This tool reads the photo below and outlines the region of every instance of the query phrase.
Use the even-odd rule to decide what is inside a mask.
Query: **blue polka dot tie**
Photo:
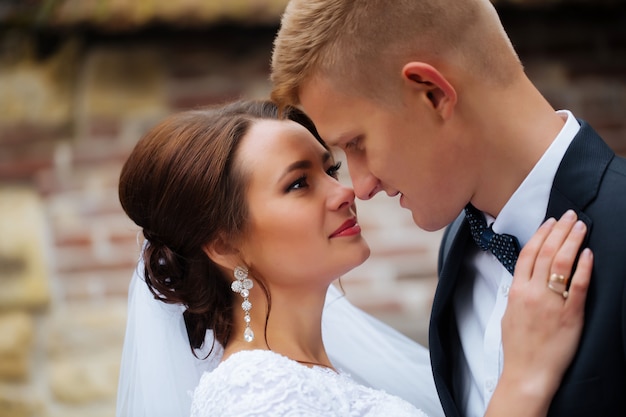
[[[520,246],[516,237],[508,234],[500,234],[496,233],[492,230],[491,226],[487,226],[484,216],[481,212],[470,204],[465,207],[465,213],[470,226],[472,236],[477,245],[484,251],[490,250],[493,254],[512,275],[514,271],[516,262],[520,251]]]

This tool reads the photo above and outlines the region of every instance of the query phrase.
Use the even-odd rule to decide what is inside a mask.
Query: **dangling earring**
[[[248,278],[248,269],[245,267],[237,266],[234,270],[235,281],[232,282],[231,289],[235,292],[240,294],[243,298],[241,306],[244,312],[244,320],[246,323],[246,327],[244,333],[244,340],[251,343],[254,339],[254,333],[251,328],[250,325],[251,320],[249,312],[252,306],[252,305],[248,299],[249,295],[249,291],[253,286],[253,281]]]

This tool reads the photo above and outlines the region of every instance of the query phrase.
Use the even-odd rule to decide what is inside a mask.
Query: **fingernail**
[[[569,209],[563,214],[562,219],[569,220],[573,220],[576,218],[576,214],[573,210]]]
[[[543,228],[547,228],[551,227],[556,223],[556,219],[552,217],[550,218],[549,218],[540,226]]]
[[[582,231],[586,229],[586,225],[583,221],[579,220],[575,223],[574,228],[574,230],[578,231]]]

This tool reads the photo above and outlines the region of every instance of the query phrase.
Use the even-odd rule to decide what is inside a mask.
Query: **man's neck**
[[[491,93],[485,101],[486,109],[479,134],[484,157],[481,161],[480,179],[471,202],[480,210],[496,218],[509,199],[551,144],[564,125],[564,121],[525,77],[515,85],[500,92]]]

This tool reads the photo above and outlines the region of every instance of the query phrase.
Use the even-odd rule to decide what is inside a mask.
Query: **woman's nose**
[[[351,207],[354,203],[355,199],[355,195],[354,190],[350,187],[342,184],[338,182],[336,182],[333,187],[332,194],[328,200],[330,210],[338,210],[342,209],[346,207]]]

